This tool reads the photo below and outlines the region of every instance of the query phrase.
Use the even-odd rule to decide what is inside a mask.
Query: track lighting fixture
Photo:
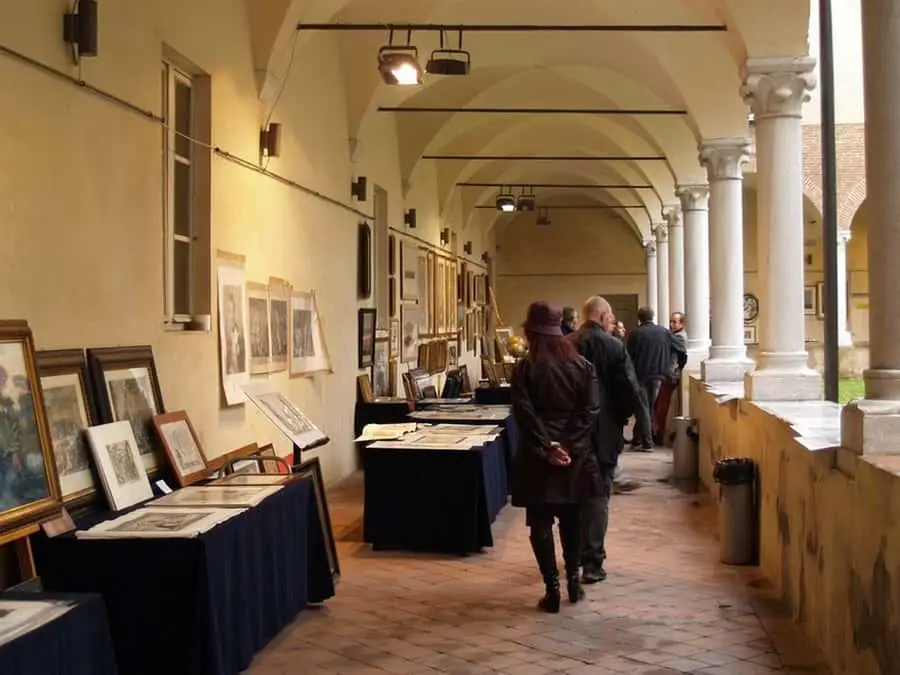
[[[523,188],[523,192],[519,196],[516,203],[516,210],[522,212],[531,212],[535,210],[536,206],[536,201],[532,189],[527,192],[525,188]]]
[[[462,30],[459,31],[459,39],[457,49],[444,48],[444,33],[443,29],[440,33],[440,47],[432,52],[429,60],[426,65],[426,72],[430,74],[456,76],[468,75],[470,71],[471,61],[469,52],[462,49]]]
[[[447,226],[440,231],[440,243],[443,245],[449,244],[450,240],[450,230]]]
[[[351,183],[351,196],[356,198],[359,202],[365,202],[367,198],[367,177],[361,176]]]
[[[463,248],[464,251],[467,255],[471,255],[473,249],[471,240],[465,242]]]
[[[505,191],[505,188],[501,187],[496,199],[496,209],[505,213],[510,213],[516,211],[516,202],[515,198],[510,191]]]
[[[404,223],[411,229],[416,229],[416,209],[412,208],[407,210],[404,214]]]
[[[63,38],[66,43],[72,45],[73,58],[76,63],[84,56],[98,56],[98,12],[96,0],[76,0],[72,12],[64,14],[63,21]]]
[[[552,223],[549,217],[549,213],[547,208],[538,208],[538,214],[536,224],[540,226],[548,226]]]
[[[278,123],[271,123],[265,128],[260,130],[260,155],[263,157],[279,157],[280,153],[281,139],[280,129],[281,125]]]
[[[410,86],[422,84],[422,71],[418,58],[418,51],[411,43],[411,31],[407,31],[407,44],[403,46],[393,46],[393,28],[389,33],[389,44],[380,48],[378,54],[378,68],[384,82],[389,85]]]

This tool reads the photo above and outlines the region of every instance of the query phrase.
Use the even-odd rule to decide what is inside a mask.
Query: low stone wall
[[[808,634],[825,655],[835,675],[895,675],[900,673],[900,467],[899,458],[863,458],[852,455],[819,438],[804,438],[806,432],[750,402],[735,398],[724,402],[701,381],[690,380],[691,416],[698,420],[700,436],[700,469],[702,482],[715,493],[712,472],[715,461],[724,456],[751,456],[759,465],[761,486],[760,571],[778,590]]]

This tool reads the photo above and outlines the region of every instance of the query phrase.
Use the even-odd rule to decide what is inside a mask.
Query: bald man
[[[636,377],[624,344],[610,334],[614,320],[612,309],[607,300],[600,296],[593,296],[584,303],[583,314],[585,320],[580,329],[567,338],[574,343],[580,354],[594,365],[599,387],[600,411],[592,438],[592,446],[601,467],[601,496],[587,502],[582,513],[584,531],[582,556],[583,582],[589,584],[606,579],[604,564],[606,558],[605,539],[609,515],[609,500],[613,490],[613,479],[619,456],[624,446],[623,428],[631,414],[647,414]]]

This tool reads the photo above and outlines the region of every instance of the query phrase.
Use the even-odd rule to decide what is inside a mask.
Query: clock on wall
[[[745,293],[743,299],[743,314],[745,323],[750,323],[756,320],[759,314],[759,301],[757,297],[751,293]]]

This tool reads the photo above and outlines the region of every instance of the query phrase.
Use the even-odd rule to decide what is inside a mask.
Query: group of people
[[[512,505],[525,507],[532,548],[546,588],[538,608],[555,614],[560,609],[561,591],[552,524],[558,520],[569,602],[577,602],[584,597],[583,585],[605,580],[605,539],[619,456],[625,445],[624,428],[632,416],[636,419],[632,447],[649,452],[664,432],[665,418],[655,413],[664,404],[666,408],[686,360],[683,315],[673,315],[669,331],[655,324],[652,308],[638,309],[638,326],[627,335],[608,301],[595,295],[584,303],[582,324],[578,326],[575,312],[544,302],[531,303],[523,328],[529,345],[528,356],[517,363],[511,381],[513,413],[520,431],[520,443],[513,466]]]

